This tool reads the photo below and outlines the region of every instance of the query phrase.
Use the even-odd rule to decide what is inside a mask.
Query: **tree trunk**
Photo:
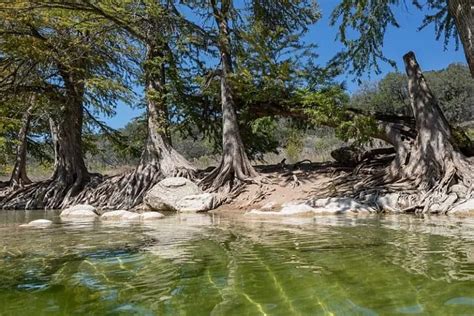
[[[58,190],[53,194],[63,196],[65,200],[77,194],[90,179],[83,157],[82,142],[82,133],[83,117],[82,98],[72,98],[69,103],[59,115],[53,118],[54,123],[57,131],[57,139],[55,151],[57,154],[55,165],[55,169],[52,177],[53,181],[61,183],[60,187],[67,188]]]
[[[14,188],[23,187],[24,185],[31,184],[31,180],[28,178],[26,169],[27,149],[27,140],[31,118],[32,113],[34,105],[30,105],[30,106],[24,114],[22,118],[21,127],[18,136],[18,144],[16,152],[16,159],[15,163],[10,180],[10,186]]]
[[[220,80],[221,84],[221,95],[223,126],[223,131],[222,148],[223,152],[219,166],[203,179],[201,183],[205,189],[216,190],[223,188],[231,188],[235,183],[233,182],[247,181],[251,178],[256,178],[258,174],[251,164],[246,154],[244,145],[241,138],[232,88],[229,78],[233,72],[230,38],[228,25],[226,15],[222,10],[218,10],[214,2],[214,15],[219,28],[219,48],[221,56],[221,65],[222,71]]]
[[[150,64],[149,68],[145,67],[146,75],[147,113],[148,117],[148,135],[146,147],[141,160],[140,164],[156,164],[159,168],[165,177],[181,176],[190,177],[194,177],[196,170],[187,160],[172,147],[168,109],[166,99],[166,72],[164,59],[166,50],[164,46],[159,47],[148,45],[147,59]],[[156,64],[156,60],[162,60],[157,69],[153,69],[153,63]]]
[[[467,62],[469,66],[471,74],[474,78],[474,5],[472,0],[448,0],[448,6],[449,14],[454,18],[457,30],[463,45],[464,50]]]
[[[58,142],[58,131],[55,123],[51,116],[48,118],[50,127],[50,132],[53,149],[54,159],[53,170],[56,170],[59,158],[58,157],[58,147],[59,149]]]

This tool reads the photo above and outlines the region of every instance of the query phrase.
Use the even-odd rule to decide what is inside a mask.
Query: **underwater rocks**
[[[115,211],[110,211],[103,214],[100,219],[104,221],[138,221],[142,220],[146,221],[151,220],[161,219],[165,217],[163,214],[156,212],[145,212],[141,214],[123,210],[119,210]]]
[[[46,228],[52,225],[52,221],[44,219],[37,219],[39,220],[34,220],[26,224],[23,224],[18,227],[25,228]]]
[[[343,198],[331,198],[315,199],[305,202],[291,202],[283,204],[279,210],[274,207],[269,210],[269,208],[265,206],[259,210],[253,210],[247,213],[246,215],[294,216],[323,215],[348,214],[354,215],[375,213],[376,210],[366,205],[362,204],[351,198],[341,197]]]

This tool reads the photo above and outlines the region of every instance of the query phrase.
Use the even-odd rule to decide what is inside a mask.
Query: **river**
[[[328,216],[312,218],[253,219],[242,216],[221,216],[205,214],[191,214],[171,215],[162,220],[148,223],[106,223],[98,221],[80,224],[64,222],[52,211],[2,211],[0,215],[0,315],[305,315],[389,315],[393,314],[474,315],[474,219],[458,219],[446,217],[420,218],[409,216],[392,216],[354,217]],[[21,224],[37,218],[46,218],[54,221],[53,225],[45,229],[19,228]]]

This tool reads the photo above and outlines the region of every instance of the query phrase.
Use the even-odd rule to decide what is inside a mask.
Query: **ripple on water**
[[[252,315],[361,314],[366,315],[389,314],[474,314],[474,238],[463,230],[462,223],[410,217],[352,218],[330,216],[313,219],[286,221],[259,220],[243,221],[195,214],[168,217],[156,223],[141,225],[103,225],[99,222],[76,225],[58,222],[55,213],[33,213],[0,214],[0,286],[0,314],[24,314],[30,311],[69,314],[180,314],[207,315],[248,314]],[[44,230],[18,230],[17,225],[35,217],[48,218],[55,220],[54,226]]]

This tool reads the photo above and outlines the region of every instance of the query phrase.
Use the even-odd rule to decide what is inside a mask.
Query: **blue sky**
[[[456,52],[453,40],[445,51],[443,40],[436,41],[434,33],[434,27],[430,26],[420,31],[416,31],[423,19],[424,13],[409,5],[406,7],[401,6],[395,13],[401,28],[390,28],[386,34],[383,49],[384,54],[389,58],[396,61],[399,70],[403,70],[403,66],[402,55],[411,50],[415,52],[423,70],[435,70],[444,68],[450,64],[456,62],[466,63],[462,47]],[[317,52],[319,56],[317,63],[324,64],[334,56],[342,48],[336,40],[336,28],[329,26],[329,16],[337,1],[335,0],[321,0],[319,2],[323,17],[315,26],[311,27],[309,33],[305,37],[305,42],[314,43],[318,45]],[[119,104],[117,108],[117,114],[113,117],[104,119],[112,128],[119,128],[124,126],[132,119],[141,114],[141,110],[137,109],[133,109],[123,104]],[[373,74],[366,74],[362,79],[366,81],[374,81],[379,79],[389,72],[394,70],[389,64],[381,64],[382,74],[378,75]],[[352,76],[346,74],[340,76],[337,80],[346,82],[346,86],[350,93],[357,91],[358,85]]]

